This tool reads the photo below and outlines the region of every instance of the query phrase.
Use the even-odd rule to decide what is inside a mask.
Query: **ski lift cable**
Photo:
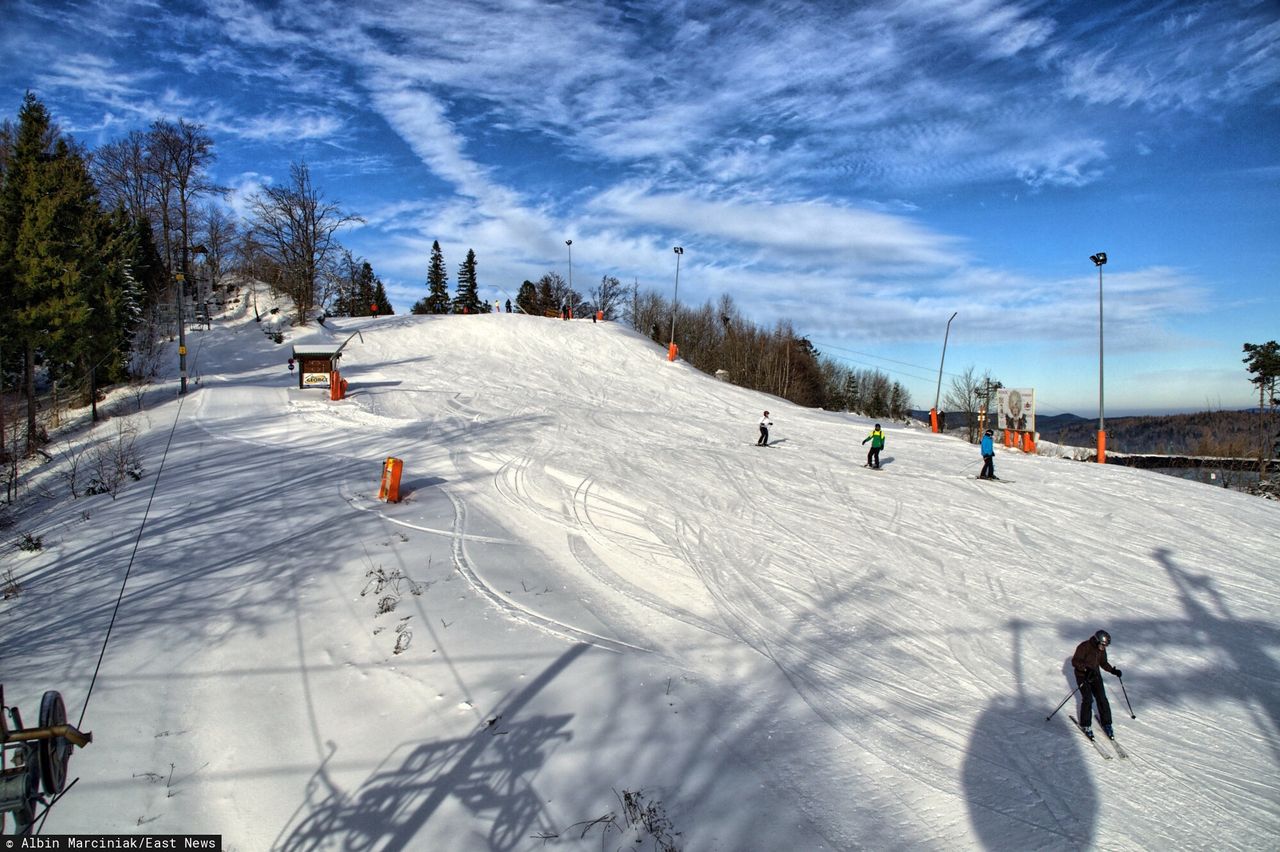
[[[89,703],[123,600],[128,581],[139,549],[147,522],[162,476],[164,468],[181,416],[183,406],[187,397],[181,395],[169,434],[135,540],[120,588],[103,641],[99,657],[96,663],[89,687],[85,695],[77,728],[82,728]],[[193,369],[203,343],[202,338],[192,359]]]

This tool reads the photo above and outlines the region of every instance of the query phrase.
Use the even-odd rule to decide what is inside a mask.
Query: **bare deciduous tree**
[[[198,232],[200,241],[206,249],[204,260],[210,276],[211,284],[216,288],[225,273],[236,250],[239,233],[238,221],[224,208],[216,204],[207,204],[199,212],[200,225]]]
[[[618,278],[606,275],[602,277],[600,285],[590,291],[590,297],[598,311],[602,312],[605,320],[614,321],[617,317],[617,312],[625,292]]]
[[[276,286],[294,301],[299,324],[305,323],[308,315],[318,304],[319,288],[330,265],[339,260],[341,248],[335,237],[337,230],[347,223],[364,221],[359,217],[342,212],[337,203],[324,200],[319,190],[313,186],[308,166],[304,163],[291,163],[289,184],[278,187],[268,187],[251,199],[250,205],[254,218],[252,229],[257,244],[274,265],[280,278]]]

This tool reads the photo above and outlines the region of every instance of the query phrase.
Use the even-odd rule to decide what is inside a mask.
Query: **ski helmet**
[[[881,424],[878,423],[874,425],[876,430],[880,430],[881,428]]]
[[[985,431],[985,435],[988,436],[993,436],[993,430],[989,429]]]
[[[764,416],[768,416],[769,414],[769,413],[766,409],[763,413]]]
[[[1111,635],[1106,630],[1099,630],[1094,634],[1094,639],[1101,645],[1105,647],[1111,643]]]

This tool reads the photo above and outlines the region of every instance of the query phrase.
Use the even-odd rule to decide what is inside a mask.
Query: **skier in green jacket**
[[[861,443],[865,445],[869,440],[871,443],[871,447],[868,453],[866,466],[875,469],[880,469],[879,453],[885,444],[885,435],[881,429],[881,425],[877,423],[873,431]]]

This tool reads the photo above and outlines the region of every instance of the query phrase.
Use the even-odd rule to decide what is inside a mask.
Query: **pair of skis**
[[[1112,755],[1102,747],[1096,736],[1086,732],[1084,728],[1074,716],[1069,716],[1071,721],[1090,742],[1104,759],[1112,759]],[[1108,737],[1109,741],[1114,749],[1118,757],[1125,759],[1129,757],[1127,753],[1120,744],[1114,737]]]

